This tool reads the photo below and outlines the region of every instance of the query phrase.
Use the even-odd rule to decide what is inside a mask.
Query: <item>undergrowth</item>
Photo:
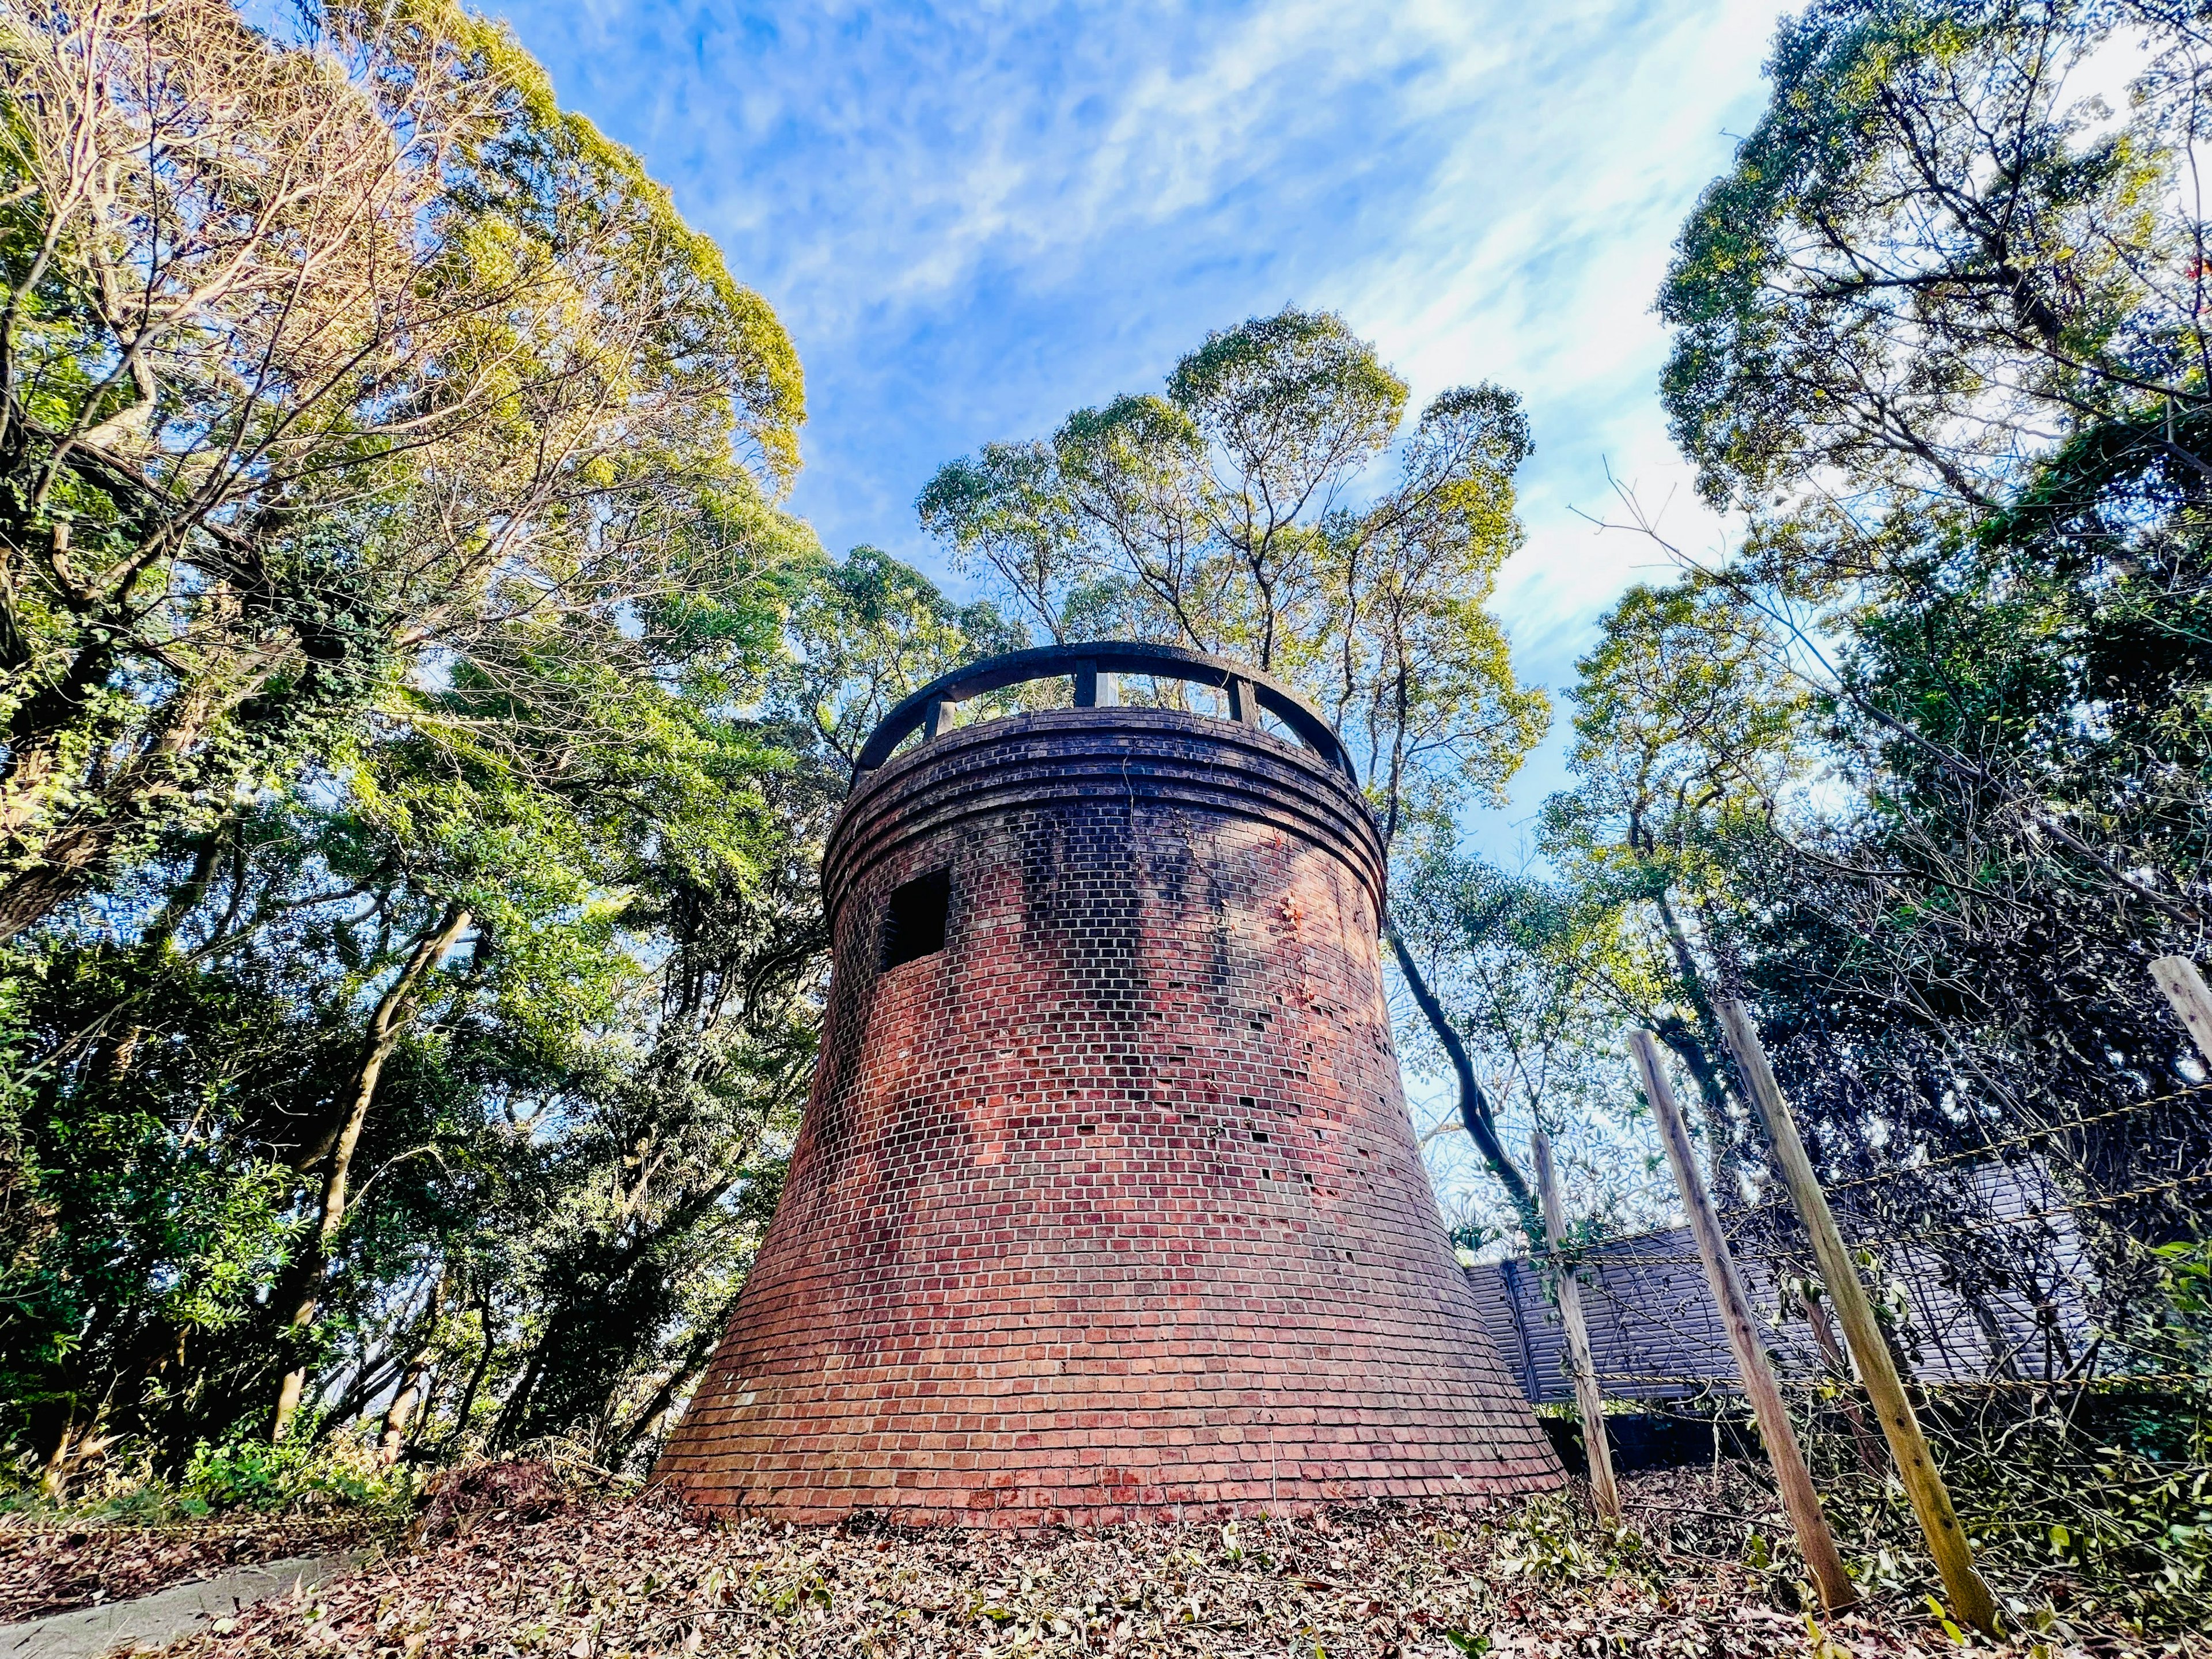
[[[142,1525],[186,1524],[218,1517],[356,1516],[372,1529],[404,1525],[418,1506],[423,1485],[422,1475],[404,1465],[386,1466],[377,1455],[374,1442],[362,1433],[342,1431],[325,1437],[308,1421],[281,1442],[244,1431],[196,1445],[182,1470],[164,1472],[149,1449],[119,1445],[58,1494],[44,1486],[34,1462],[26,1457],[9,1468],[0,1510],[18,1525],[49,1521]]]

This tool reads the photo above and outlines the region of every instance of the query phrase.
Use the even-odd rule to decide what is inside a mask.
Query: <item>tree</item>
[[[1594,902],[1619,908],[1641,968],[1609,975],[1606,1003],[1649,1025],[1694,1076],[1704,1103],[1715,1167],[1747,1112],[1713,1058],[1723,1051],[1714,1005],[1716,973],[1730,948],[1724,938],[1735,904],[1725,849],[1747,823],[1771,829],[1788,794],[1812,765],[1811,696],[1790,673],[1789,641],[1765,615],[1719,585],[1693,580],[1668,588],[1634,586],[1601,621],[1600,643],[1577,663],[1574,744],[1568,759],[1577,783],[1545,804],[1545,848]]]
[[[398,10],[309,6],[290,35],[257,28],[222,0],[70,8],[34,5],[0,24],[0,939],[12,937],[100,883],[170,826],[196,827],[347,726],[383,684],[442,668],[514,617],[646,600],[678,585],[664,558],[669,520],[708,494],[753,487],[733,454],[775,491],[795,466],[799,373],[783,330],[625,152],[555,106],[543,75],[499,28],[436,1]]]
[[[1730,578],[1828,605],[1818,626],[1849,633],[1854,605],[1941,605],[1961,545],[2003,535],[2016,508],[2100,521],[2092,562],[2124,535],[2124,514],[2190,513],[2212,477],[2203,416],[2212,384],[2203,317],[2206,245],[2190,148],[2212,114],[2202,30],[2190,15],[2154,4],[1994,3],[1908,5],[1830,0],[1780,31],[1770,110],[1686,224],[1660,305],[1677,332],[1662,395],[1706,495],[1749,514],[1748,556]],[[1857,724],[1911,745],[1951,774],[1950,788],[1994,800],[2030,839],[2052,844],[2071,881],[2107,886],[2118,902],[2194,930],[2205,913],[2129,848],[2106,844],[2019,755],[1947,740],[1845,674],[1826,684]],[[2125,29],[2140,30],[2148,51],[2124,118],[2066,95],[2067,78]]]
[[[818,549],[775,504],[795,465],[800,378],[782,329],[625,153],[555,106],[542,73],[501,30],[437,3],[380,13],[309,6],[285,30],[258,27],[216,0],[69,10],[37,7],[0,22],[0,933],[16,939],[6,992],[14,1144],[5,1325],[10,1420],[59,1479],[115,1433],[144,1435],[167,1458],[245,1417],[356,1412],[404,1370],[427,1423],[458,1320],[482,1343],[448,1435],[465,1435],[510,1322],[531,1229],[487,1236],[481,1218],[526,1192],[560,1212],[611,1180],[665,1269],[613,1362],[539,1371],[605,1403],[692,1338],[677,1284],[727,1244],[716,1272],[742,1273],[740,1211],[775,1182],[745,1176],[803,1077],[819,951],[809,847],[838,779],[770,702],[788,615],[813,580]],[[644,1388],[684,1388],[680,1362]]]
[[[788,629],[793,653],[779,676],[777,698],[806,722],[815,742],[849,769],[869,737],[895,703],[937,677],[972,660],[1021,647],[1025,636],[986,603],[956,607],[922,574],[872,546],[854,547],[842,562],[822,561],[793,612]]]
[[[1245,660],[1296,685],[1328,713],[1354,757],[1390,848],[1451,834],[1453,814],[1468,800],[1497,793],[1542,733],[1549,714],[1541,693],[1516,684],[1504,635],[1486,609],[1500,565],[1519,544],[1512,477],[1530,448],[1526,422],[1514,394],[1489,384],[1441,392],[1401,438],[1408,388],[1338,316],[1291,309],[1217,332],[1175,366],[1163,395],[1127,395],[1072,414],[1048,443],[997,444],[941,468],[919,497],[921,520],[967,569],[986,575],[1019,618],[1057,641],[1109,635],[1171,643]],[[1392,929],[1397,962],[1458,1078],[1466,1128],[1522,1209],[1533,1212],[1533,1195],[1497,1135],[1490,1104],[1417,963]],[[1359,485],[1395,445],[1395,479],[1363,493]]]
[[[2193,156],[2208,112],[2202,20],[2163,6],[1829,1],[1781,29],[1769,109],[1685,227],[1661,304],[1676,334],[1662,394],[1708,497],[1745,515],[1742,555],[1702,578],[1774,625],[1766,658],[1811,691],[1824,787],[1794,812],[1732,816],[1698,851],[1744,986],[1826,1168],[1848,1176],[2044,1131],[2097,1215],[2106,1291],[2148,1282],[2139,1250],[2193,1227],[2160,1173],[2212,1158],[2202,1105],[2172,1093],[2197,1065],[2142,970],[2149,956],[2200,948],[2206,921],[2204,652],[2206,489],[2212,477],[2203,295],[2205,238]],[[2074,99],[2073,78],[2139,47],[2124,111]],[[1954,1268],[1962,1285],[2011,1271],[1962,1225]]]
[[[1601,1231],[1661,1224],[1668,1207],[1655,1174],[1664,1165],[1656,1142],[1637,1133],[1642,1106],[1626,1099],[1619,1085],[1619,1032],[1625,1018],[1650,1023],[1649,1009],[1669,1004],[1674,983],[1636,927],[1635,909],[1606,883],[1512,874],[1450,849],[1437,847],[1402,872],[1392,905],[1399,930],[1459,1035],[1486,1098],[1519,1128],[1540,1128],[1553,1139],[1581,1193],[1579,1227]],[[1460,1236],[1471,1242],[1507,1235],[1508,1230],[1477,1207]]]
[[[1736,854],[1746,833],[1770,835],[1791,810],[1816,753],[1812,697],[1789,672],[1787,636],[1723,586],[1694,580],[1664,588],[1633,586],[1601,621],[1599,642],[1577,662],[1571,787],[1545,803],[1542,848],[1551,872],[1514,875],[1437,846],[1400,876],[1394,903],[1400,932],[1486,1091],[1556,1137],[1598,1139],[1583,1150],[1596,1209],[1617,1218],[1651,1212],[1642,1184],[1624,1177],[1638,1166],[1622,1146],[1640,1108],[1621,1109],[1618,1031],[1630,1021],[1655,1030],[1691,1071],[1702,1095],[1717,1189],[1735,1187],[1724,1162],[1748,1116],[1723,1066],[1713,1006],[1718,970],[1731,964],[1744,900]]]
[[[24,1240],[0,1301],[8,1432],[66,1480],[120,1437],[169,1462],[283,1406],[293,1438],[324,1433],[391,1396],[379,1432],[395,1456],[571,1437],[611,1467],[646,1460],[711,1355],[774,1202],[813,1060],[827,949],[816,880],[821,842],[849,781],[848,753],[903,681],[999,648],[1004,637],[988,607],[956,608],[917,574],[868,549],[832,562],[798,526],[740,497],[732,511],[680,521],[672,559],[702,576],[683,592],[611,617],[578,609],[521,615],[484,637],[444,684],[392,692],[371,721],[293,783],[122,868],[107,898],[120,933],[49,921],[31,968],[7,983],[21,1104]]]
[[[1676,434],[1711,500],[1751,507],[1863,499],[1859,513],[1936,501],[1979,512],[1997,507],[2056,440],[2081,423],[2169,400],[2185,413],[2207,397],[2203,234],[2184,158],[2207,118],[2200,32],[2179,13],[2151,4],[2092,6],[2067,0],[1826,0],[1781,26],[1769,70],[1774,88],[1767,111],[1687,221],[1660,303],[1676,339],[1662,386]],[[2069,79],[2128,24],[2148,27],[2153,53],[2124,118],[2069,94]],[[1828,540],[1855,540],[1832,516]]]
[[[2203,600],[2202,517],[2212,464],[2202,295],[2204,240],[2188,157],[2207,114],[2203,34],[2192,17],[2155,5],[1834,3],[1783,27],[1771,108],[1686,225],[1662,306],[1677,331],[1664,396],[1707,493],[1751,514],[1746,558],[1716,578],[1777,617],[1807,598],[1836,660],[1817,680],[1845,758],[1878,816],[1851,870],[1894,897],[1926,882],[1915,926],[1965,927],[1993,943],[2033,912],[2117,951],[2190,942],[2205,923],[2197,832],[2204,776],[2193,703],[2204,677],[2185,619]],[[2148,48],[2124,117],[2069,100],[2066,80],[2128,28]],[[2111,984],[2123,1004],[2140,996],[2126,974]]]

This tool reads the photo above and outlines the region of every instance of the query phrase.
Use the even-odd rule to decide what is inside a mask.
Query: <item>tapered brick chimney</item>
[[[896,709],[870,742],[824,859],[835,957],[821,1054],[786,1190],[723,1343],[656,1472],[704,1506],[818,1522],[869,1510],[902,1522],[1036,1526],[1401,1498],[1455,1498],[1554,1486],[1559,1465],[1485,1334],[1442,1228],[1401,1098],[1377,955],[1386,867],[1376,829],[1334,732],[1294,694],[1235,664],[1161,648],[1098,645],[1013,653],[945,678]],[[1055,674],[1074,678],[1076,707],[950,727],[948,710],[982,692]],[[1165,676],[1213,688],[1227,717],[1098,704],[1101,676]]]

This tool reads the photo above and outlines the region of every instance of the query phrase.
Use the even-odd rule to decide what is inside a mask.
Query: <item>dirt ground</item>
[[[240,1659],[248,1655],[339,1653],[410,1659],[517,1655],[599,1659],[630,1655],[1158,1654],[1349,1659],[1356,1656],[1681,1656],[1681,1659],[1956,1654],[1961,1643],[1930,1611],[1913,1581],[1877,1586],[1857,1611],[1827,1620],[1806,1613],[1769,1494],[1750,1478],[1717,1490],[1703,1474],[1675,1470],[1626,1482],[1635,1543],[1610,1539],[1576,1503],[1550,1501],[1460,1512],[1400,1509],[1030,1535],[866,1526],[800,1529],[760,1521],[705,1523],[659,1495],[620,1498],[511,1487],[427,1513],[420,1541],[295,1600],[267,1603],[173,1649],[179,1659]],[[2012,1650],[2038,1659],[2130,1654],[2212,1656],[2212,1642],[2193,1634],[2148,1639],[2047,1614]],[[2042,1595],[2064,1587],[1999,1581],[2004,1593]]]

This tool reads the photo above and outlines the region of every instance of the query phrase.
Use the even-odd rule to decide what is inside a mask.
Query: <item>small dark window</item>
[[[887,969],[942,950],[945,944],[950,893],[949,870],[939,869],[915,878],[894,889],[888,900],[882,966]]]

